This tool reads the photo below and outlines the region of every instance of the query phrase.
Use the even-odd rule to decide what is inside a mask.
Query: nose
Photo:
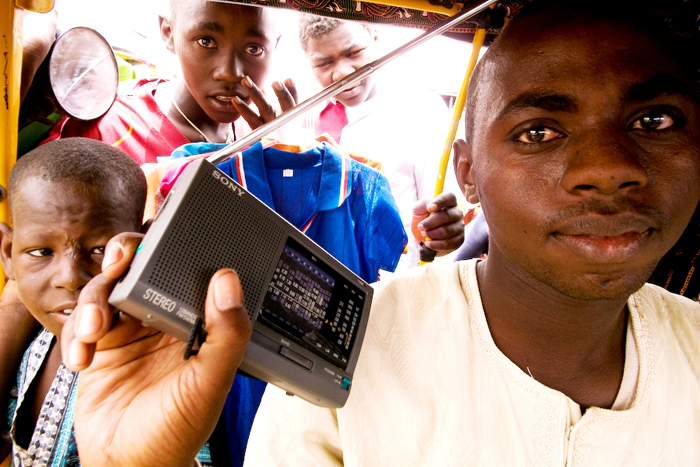
[[[65,289],[71,291],[79,291],[93,276],[88,269],[87,263],[80,256],[63,256],[56,260],[58,261],[52,277],[52,288]]]
[[[598,128],[580,136],[580,141],[572,150],[566,169],[561,181],[563,188],[569,192],[580,195],[610,195],[628,192],[645,186],[648,182],[648,173],[646,168],[642,163],[642,150],[633,142],[624,129],[610,128]]]
[[[236,53],[225,53],[220,55],[219,59],[212,75],[215,80],[229,82],[237,82],[241,80],[245,74],[240,58],[238,57]]]
[[[358,69],[346,60],[342,60],[337,63],[332,72],[332,81],[335,82],[340,80],[344,78]]]

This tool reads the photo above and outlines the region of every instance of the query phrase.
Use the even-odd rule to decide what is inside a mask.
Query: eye
[[[247,46],[246,45],[245,51],[247,54],[255,56],[260,56],[265,52],[265,48],[259,45],[255,44],[251,44]]]
[[[516,140],[519,142],[529,144],[534,144],[547,142],[562,137],[561,133],[545,127],[534,127],[525,130],[517,136]]]
[[[50,256],[53,252],[54,251],[49,248],[40,248],[32,250],[31,250],[27,252],[30,256],[37,257],[43,257]]]
[[[361,49],[353,50],[349,52],[347,56],[350,57],[354,57],[358,55],[366,49],[364,48]]]
[[[216,47],[215,43],[213,39],[204,37],[205,38],[200,38],[196,39],[197,43],[204,48],[210,48],[208,49],[214,48]]]
[[[327,62],[322,62],[315,64],[314,63],[314,68],[319,68],[319,69],[327,67],[330,63],[331,62],[325,61]]]
[[[672,127],[677,126],[676,121],[673,116],[663,112],[654,112],[642,116],[632,123],[632,129],[639,129],[647,131],[658,131],[665,130]]]
[[[96,247],[91,250],[91,254],[95,254],[102,255],[104,254],[105,246],[100,246]]]

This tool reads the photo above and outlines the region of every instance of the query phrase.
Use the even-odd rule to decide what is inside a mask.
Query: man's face
[[[91,278],[100,273],[104,247],[110,238],[121,232],[139,230],[135,224],[133,204],[128,202],[122,203],[111,201],[108,194],[90,196],[76,191],[70,182],[53,183],[36,178],[28,178],[22,184],[19,192],[13,194],[13,232],[3,227],[3,266],[10,277],[15,278],[20,299],[38,322],[55,335],[60,335],[63,324],[76,305],[80,291]]]
[[[471,146],[461,144],[458,174],[471,201],[480,200],[489,225],[490,249],[496,248],[513,265],[543,283],[571,297],[587,299],[622,299],[640,288],[663,255],[674,245],[686,226],[700,198],[700,126],[698,103],[693,97],[689,77],[648,37],[617,25],[600,22],[583,26],[568,23],[544,32],[514,33],[484,69],[474,117],[475,128]]]
[[[306,54],[312,67],[312,72],[317,80],[324,88],[343,78],[376,59],[375,54],[377,37],[359,24],[349,22],[341,25],[329,33],[307,41]],[[360,82],[336,95],[335,98],[344,105],[350,107],[356,106],[370,98],[376,93],[374,75],[371,75]]]
[[[174,23],[164,19],[161,28],[167,48],[178,56],[184,80],[190,92],[199,105],[212,120],[221,123],[232,122],[240,116],[230,101],[235,95],[247,103],[251,102],[247,89],[240,83],[243,77],[248,76],[260,87],[265,85],[279,37],[274,26],[272,16],[262,8],[235,5],[199,0],[175,1]]]

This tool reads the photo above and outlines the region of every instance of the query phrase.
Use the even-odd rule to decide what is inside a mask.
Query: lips
[[[637,254],[654,235],[656,229],[649,219],[634,215],[625,214],[616,216],[608,217],[595,216],[575,219],[556,229],[552,236],[566,248],[572,251],[577,255],[595,262],[623,262],[627,261]]]
[[[74,307],[67,307],[59,309],[52,311],[48,313],[50,314],[63,319],[67,319],[73,311]]]
[[[362,83],[359,83],[354,86],[348,89],[346,89],[340,93],[338,95],[346,99],[349,99],[354,97],[360,93],[361,89]]]
[[[249,98],[234,92],[235,93],[224,93],[211,95],[209,98],[219,110],[226,112],[237,112],[232,102],[233,97],[235,96],[239,97],[242,101],[247,102]]]

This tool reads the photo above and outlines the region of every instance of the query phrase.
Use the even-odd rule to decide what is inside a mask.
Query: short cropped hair
[[[343,20],[311,14],[300,14],[299,19],[299,38],[301,46],[304,52],[307,52],[307,48],[309,39],[315,39],[330,33],[342,25],[348,22]],[[359,23],[370,35],[374,35],[376,32],[375,28],[365,23]]]
[[[684,37],[675,33],[655,13],[659,3],[652,0],[571,0],[565,2],[559,0],[532,0],[519,11],[511,22],[491,45],[489,49],[497,50],[507,33],[507,28],[519,23],[523,19],[551,9],[558,8],[574,13],[579,13],[585,18],[607,19],[617,23],[627,25],[656,39],[669,56],[683,68],[694,83],[700,82],[700,45],[697,37]],[[471,144],[475,126],[474,118],[476,104],[479,98],[482,70],[490,57],[488,50],[474,70],[469,85],[469,91],[465,108],[465,138],[467,143]],[[696,85],[696,99],[698,89]]]
[[[87,196],[105,193],[123,203],[132,203],[135,226],[140,226],[143,218],[147,193],[147,183],[142,169],[130,156],[118,149],[97,140],[76,137],[62,139],[41,145],[18,159],[10,174],[9,181],[9,201],[12,212],[13,194],[17,193],[25,181],[31,178],[36,178],[52,183],[67,182],[75,184],[77,190]]]

